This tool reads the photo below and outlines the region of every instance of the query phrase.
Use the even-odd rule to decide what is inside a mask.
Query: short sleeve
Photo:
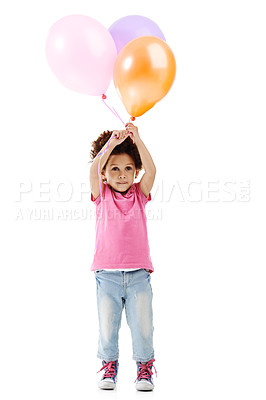
[[[101,197],[100,195],[95,199],[92,193],[91,194],[91,201],[96,205],[98,205],[100,203]]]
[[[101,201],[101,195],[100,195],[95,199],[91,191],[91,200],[97,207],[98,203],[99,205]],[[103,187],[103,191],[102,194],[104,198],[106,186],[104,183]]]
[[[151,199],[151,193],[149,193],[148,197],[145,196],[140,187],[140,183],[139,181],[136,185],[136,187],[137,193],[141,200],[144,205],[146,205]]]

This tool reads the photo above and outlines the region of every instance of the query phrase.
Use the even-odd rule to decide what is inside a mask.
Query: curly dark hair
[[[110,155],[116,155],[125,153],[132,157],[134,161],[136,170],[141,170],[142,168],[142,164],[139,152],[137,146],[133,142],[131,138],[127,137],[122,143],[116,146],[113,150]],[[91,158],[94,159],[112,135],[113,131],[106,130],[98,137],[98,139],[92,142],[92,149],[90,152]],[[108,161],[108,159],[103,168],[105,170]]]

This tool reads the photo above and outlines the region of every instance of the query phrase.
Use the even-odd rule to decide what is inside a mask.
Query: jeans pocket
[[[145,270],[150,276],[150,270],[146,269]]]

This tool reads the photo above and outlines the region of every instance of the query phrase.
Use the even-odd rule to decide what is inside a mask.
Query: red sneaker
[[[152,368],[153,366],[156,373],[156,377],[157,376],[157,372],[155,367],[154,367],[153,363],[156,359],[152,359],[145,363],[137,362],[137,374],[138,374],[136,379],[135,382],[137,381],[136,386],[136,390],[143,391],[150,391],[154,389],[154,384],[152,379],[153,371],[152,373]]]
[[[112,361],[108,362],[102,361],[102,367],[98,372],[103,371],[101,370],[105,369],[105,371],[101,379],[98,384],[99,389],[115,389],[117,380],[118,366],[119,364],[117,359],[116,361]]]

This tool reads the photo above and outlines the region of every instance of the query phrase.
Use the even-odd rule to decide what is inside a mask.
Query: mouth
[[[128,183],[126,182],[117,182],[117,184],[122,184],[123,185]]]

